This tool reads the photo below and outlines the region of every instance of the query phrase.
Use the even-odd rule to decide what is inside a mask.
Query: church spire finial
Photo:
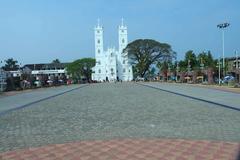
[[[121,22],[122,27],[124,24],[124,19],[122,17]]]
[[[100,19],[98,17],[97,24],[98,22],[98,27],[100,27]]]

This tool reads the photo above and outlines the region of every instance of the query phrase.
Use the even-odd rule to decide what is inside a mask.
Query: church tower
[[[93,79],[100,81],[104,80],[105,74],[105,69],[104,56],[103,39],[103,28],[100,24],[99,20],[98,18],[98,23],[96,27],[94,28],[95,40],[95,54],[96,64],[94,69],[95,75],[94,73]]]
[[[127,26],[124,26],[123,20],[122,18],[122,22],[120,26],[119,27],[119,32],[118,30],[119,34],[119,53],[122,54],[123,49],[127,46],[128,42],[127,31]]]
[[[98,24],[95,28],[95,55],[96,59],[97,59],[103,56],[103,28],[104,27],[100,26],[100,23],[98,19]]]

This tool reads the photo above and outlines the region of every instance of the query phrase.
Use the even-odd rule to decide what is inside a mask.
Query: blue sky
[[[238,50],[240,55],[240,0],[0,0],[0,61],[12,57],[23,64],[30,63],[46,63],[58,58],[63,62],[67,62],[84,57],[94,57],[94,38],[93,29],[97,22],[98,17],[101,19],[101,23],[104,27],[104,41],[105,47],[110,46],[117,46],[117,28],[123,16],[128,27],[129,42],[139,38],[149,38],[164,42],[169,43],[178,55],[178,59],[182,59],[186,51],[191,49],[198,53],[205,50],[210,50],[216,58],[222,53],[221,45],[221,32],[215,25],[226,21],[231,24],[225,33],[225,51],[227,56],[234,56],[234,51]]]

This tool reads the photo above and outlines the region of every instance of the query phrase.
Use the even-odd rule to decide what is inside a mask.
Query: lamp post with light
[[[178,80],[178,73],[180,68],[179,67],[179,62],[177,62],[176,71],[176,83]]]
[[[223,53],[222,57],[222,61],[223,73],[223,77],[225,74],[225,54],[224,51],[225,53],[225,48],[224,44],[225,46],[224,42],[225,44],[224,39],[224,32],[225,28],[226,28],[231,24],[226,22],[224,23],[218,24],[217,27],[222,30],[222,55]]]

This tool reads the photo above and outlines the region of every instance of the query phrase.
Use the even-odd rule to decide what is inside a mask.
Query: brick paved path
[[[225,142],[203,141],[196,141],[177,139],[123,139],[121,140],[93,141],[85,141],[69,143],[61,144],[50,145],[37,148],[30,148],[26,149],[0,153],[0,159],[4,160],[7,159],[13,159],[20,160],[24,159],[53,160],[57,159],[72,160],[130,160],[197,160],[237,160],[239,157],[238,152],[239,154],[240,144],[236,143]]]

